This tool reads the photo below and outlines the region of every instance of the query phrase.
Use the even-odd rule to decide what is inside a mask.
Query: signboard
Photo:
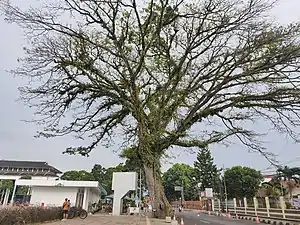
[[[209,198],[213,198],[213,189],[211,188],[205,188],[205,197]]]
[[[182,187],[180,186],[175,186],[174,189],[176,191],[182,191]]]

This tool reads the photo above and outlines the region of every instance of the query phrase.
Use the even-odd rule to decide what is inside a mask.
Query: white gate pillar
[[[118,216],[121,214],[122,200],[123,197],[131,190],[136,190],[137,188],[137,173],[135,172],[114,172],[113,175],[112,186],[112,190],[114,190],[113,206],[113,210],[112,214]]]

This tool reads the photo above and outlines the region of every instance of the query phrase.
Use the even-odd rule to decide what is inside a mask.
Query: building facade
[[[30,187],[31,191],[31,196],[29,204],[39,206],[43,205],[46,206],[62,206],[64,199],[67,198],[70,200],[72,206],[80,207],[88,211],[91,209],[93,203],[98,203],[100,199],[101,193],[101,189],[98,181],[77,181],[55,180],[24,180],[20,179],[15,181],[15,186],[25,186]],[[15,187],[12,194],[14,199]]]
[[[21,179],[19,178],[26,176],[30,176],[32,180],[33,179],[57,179],[62,172],[54,167],[50,165],[46,162],[24,161],[1,160],[0,160],[0,180],[14,180]]]

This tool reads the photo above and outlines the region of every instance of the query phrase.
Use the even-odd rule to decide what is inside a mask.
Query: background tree
[[[145,172],[142,163],[142,161],[137,153],[136,149],[134,148],[127,148],[123,150],[119,156],[124,159],[125,159],[125,162],[123,167],[123,171],[126,172],[135,172],[137,173],[139,178],[140,178],[140,174],[141,172],[142,182],[142,186],[144,190],[147,190],[147,185]]]
[[[274,184],[275,183],[279,183],[282,187],[282,184],[287,190],[290,198],[294,197],[292,196],[293,188],[299,183],[300,179],[300,168],[298,167],[293,167],[291,168],[287,166],[285,166],[277,169],[277,173],[273,179]],[[284,181],[284,185],[283,183]]]
[[[105,175],[107,171],[107,169],[101,165],[99,164],[95,164],[92,169],[91,172],[91,173],[96,180],[102,183],[101,180],[102,182],[105,178]]]
[[[245,197],[250,198],[254,197],[256,194],[263,180],[263,177],[260,172],[254,169],[247,167],[237,166],[227,169],[224,173],[226,183],[228,198],[236,198],[240,199]]]
[[[6,189],[9,189],[11,194],[12,191],[14,186],[14,182],[11,180],[0,180],[0,191],[1,189],[0,203],[2,203],[6,192]]]
[[[30,187],[28,186],[18,186],[16,189],[16,195],[27,195],[29,192]],[[22,179],[31,180],[32,178],[32,176],[28,174],[24,175],[23,175],[19,178]]]
[[[278,198],[280,196],[284,196],[286,192],[286,190],[285,188],[281,186],[281,184],[277,182],[272,182],[266,182],[262,184],[262,187],[264,191],[264,194],[269,197],[273,197]]]
[[[210,151],[206,148],[201,148],[197,154],[196,162],[195,160],[194,165],[194,175],[196,179],[196,181],[201,183],[201,191],[204,191],[206,187],[207,188],[213,188],[215,192],[217,190],[218,190],[217,186],[218,184],[217,179],[218,175],[218,171],[217,166],[213,163],[213,158]]]
[[[112,143],[111,137],[117,130],[119,138],[123,136],[125,147],[134,146],[144,168],[148,187],[153,201],[153,209],[159,209],[160,204],[164,210],[157,210],[158,217],[171,212],[170,206],[164,194],[161,177],[160,160],[172,146],[187,148],[195,147],[204,148],[210,144],[224,142],[230,137],[235,138],[253,150],[268,156],[260,141],[261,135],[254,130],[249,130],[247,124],[262,117],[280,132],[285,132],[298,141],[298,134],[293,127],[299,126],[300,95],[299,60],[300,53],[299,40],[300,29],[298,24],[279,26],[266,16],[275,1],[261,0],[226,0],[187,1],[164,0],[160,1],[152,0],[137,5],[136,0],[128,1],[62,0],[43,4],[40,8],[18,8],[3,0],[0,6],[8,22],[15,22],[25,30],[29,45],[24,47],[25,57],[19,60],[21,67],[11,72],[15,75],[28,76],[30,83],[20,89],[23,100],[36,109],[36,122],[44,128],[37,136],[52,137],[72,134],[81,139],[87,138],[91,140],[88,146],[70,147],[64,152],[86,156],[101,143],[105,145]],[[195,126],[202,128],[196,132],[191,132]]]
[[[116,172],[123,172],[124,170],[123,164],[121,163],[114,167],[110,167],[106,169],[106,172],[103,180],[99,181],[102,185],[105,190],[106,190],[108,195],[113,193],[112,188],[112,183],[113,173]]]
[[[194,168],[186,164],[175,164],[163,174],[163,182],[165,193],[169,201],[170,200],[178,200],[181,196],[181,192],[179,191],[175,191],[175,186],[182,186],[183,183],[184,191],[184,196],[185,200],[190,200],[194,199],[195,195],[197,196],[196,186],[193,177]]]
[[[1,180],[0,183],[0,189],[6,190],[7,189],[8,189],[12,190],[14,186],[14,182],[10,180]]]
[[[84,181],[91,181],[96,180],[93,175],[93,174],[87,171],[83,170],[77,171],[73,170],[71,171],[66,171],[61,177],[62,180],[67,180]]]

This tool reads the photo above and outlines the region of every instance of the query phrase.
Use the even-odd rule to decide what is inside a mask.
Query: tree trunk
[[[164,218],[167,216],[171,216],[172,214],[172,209],[165,195],[164,188],[162,184],[162,180],[159,166],[155,166],[155,163],[151,166],[144,164],[144,167],[146,179],[150,196],[152,203],[154,217],[160,218]]]

